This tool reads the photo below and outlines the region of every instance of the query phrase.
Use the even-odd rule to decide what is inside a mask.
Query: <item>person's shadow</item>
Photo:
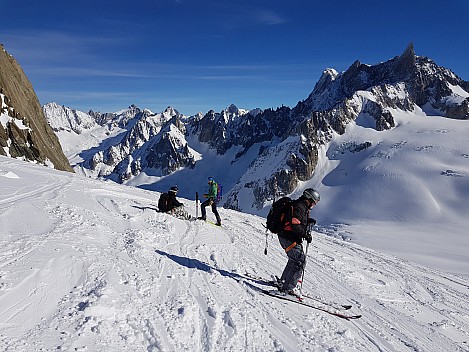
[[[208,273],[215,271],[219,272],[222,276],[231,278],[239,282],[241,281],[248,280],[258,284],[265,285],[272,285],[268,280],[254,278],[225,270],[216,268],[212,266],[197,259],[193,259],[179,256],[167,253],[158,249],[154,251],[161,255],[165,256],[170,259],[182,266],[184,266],[190,269],[195,269],[203,271]]]

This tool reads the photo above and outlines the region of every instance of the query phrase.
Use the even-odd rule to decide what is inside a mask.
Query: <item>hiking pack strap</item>
[[[289,246],[285,249],[286,254],[288,252],[298,244],[295,242],[294,242]]]

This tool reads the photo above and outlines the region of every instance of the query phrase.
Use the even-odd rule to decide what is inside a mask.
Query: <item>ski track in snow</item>
[[[224,226],[220,229],[208,223],[184,221],[156,212],[157,193],[83,178],[0,158],[1,169],[18,175],[18,179],[9,178],[2,192],[0,223],[2,227],[0,254],[0,350],[9,351],[347,351],[469,351],[469,282],[466,278],[442,272],[340,240],[316,233],[308,251],[308,261],[303,286],[304,290],[330,301],[353,304],[352,313],[364,315],[360,320],[346,321],[307,308],[261,295],[242,281],[262,287],[260,282],[244,277],[245,272],[267,278],[272,274],[279,275],[287,260],[276,239],[271,234],[268,239],[268,255],[264,255],[265,233],[261,218],[220,208]],[[189,211],[194,213],[194,203],[184,201]]]

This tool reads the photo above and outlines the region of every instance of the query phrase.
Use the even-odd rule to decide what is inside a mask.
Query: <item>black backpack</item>
[[[282,197],[273,203],[271,208],[267,216],[267,223],[266,225],[267,229],[276,234],[280,232],[289,216],[291,219],[291,207],[292,199],[288,197]]]
[[[158,208],[160,212],[167,212],[169,209],[169,194],[167,193],[162,193],[159,199],[158,204]]]

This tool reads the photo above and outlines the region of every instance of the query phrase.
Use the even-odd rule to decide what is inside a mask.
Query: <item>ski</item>
[[[204,220],[200,218],[195,218],[195,220],[204,221],[204,222],[219,228],[223,227],[221,225],[217,225],[216,223],[209,220]]]
[[[302,294],[303,297],[316,302],[330,307],[337,310],[350,310],[353,306],[349,304],[343,304],[328,302],[319,298],[303,293]],[[279,288],[277,284],[276,285],[276,280],[278,283],[278,279],[276,276],[274,277],[270,280],[265,279],[265,278],[253,275],[249,273],[245,273],[245,276],[250,279],[257,281],[257,283],[268,286]]]
[[[211,221],[207,220],[206,221],[206,222],[212,225],[219,227],[221,227],[221,225],[217,225],[217,224]]]
[[[325,305],[324,307],[317,305],[308,303],[303,301],[300,297],[296,296],[288,295],[282,296],[284,295],[274,294],[280,292],[277,290],[273,290],[271,291],[263,289],[245,280],[247,279],[254,280],[248,276],[239,275],[237,276],[230,276],[236,281],[245,285],[250,288],[263,294],[283,300],[288,301],[311,308],[312,309],[318,310],[345,320],[353,320],[358,319],[362,317],[362,315],[350,315],[342,313],[339,309],[333,308],[335,307]]]
[[[349,304],[340,304],[326,302],[318,298],[311,296],[310,296],[307,294],[303,294],[304,297],[317,302],[331,307],[338,310],[350,310],[353,306]]]
[[[295,296],[288,295],[284,296],[275,294],[276,291],[272,291],[256,288],[263,294],[268,296],[291,302],[311,308],[337,317],[342,319],[349,320],[347,321],[358,319],[362,317],[362,315],[352,315],[344,314],[341,312],[332,308],[322,307],[304,302],[299,297]],[[250,285],[248,286],[252,287],[255,285]]]
[[[211,221],[207,220],[205,220],[205,222],[210,224],[216,227],[219,227],[220,229],[221,225],[217,225],[217,224]]]

